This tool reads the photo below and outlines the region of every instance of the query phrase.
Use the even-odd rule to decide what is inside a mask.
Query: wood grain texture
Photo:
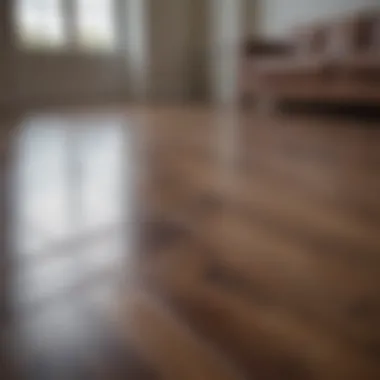
[[[11,319],[1,325],[3,349],[0,358],[0,375],[5,379],[188,379],[256,379],[371,380],[380,379],[380,165],[380,124],[281,115],[266,117],[251,114],[197,107],[116,108],[112,109],[77,109],[2,119],[2,187],[2,228],[3,256],[1,261],[6,280],[2,306],[11,312]],[[7,241],[4,231],[12,230]]]

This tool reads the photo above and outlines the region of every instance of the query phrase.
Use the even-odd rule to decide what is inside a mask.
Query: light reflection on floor
[[[18,334],[20,338],[16,344],[16,353],[25,352],[24,359],[34,355],[52,355],[52,350],[61,351],[58,362],[62,364],[62,356],[73,350],[72,345],[88,344],[83,336],[88,332],[89,339],[96,339],[95,331],[99,329],[97,318],[101,315],[100,311],[116,298],[121,283],[128,274],[128,256],[133,246],[132,197],[134,189],[133,162],[134,136],[127,122],[121,117],[103,115],[98,117],[70,116],[66,118],[44,117],[30,118],[24,121],[18,133],[15,146],[15,168],[12,178],[13,205],[12,256],[14,272],[12,288],[15,315],[18,320]],[[70,347],[56,347],[55,342],[71,342]]]

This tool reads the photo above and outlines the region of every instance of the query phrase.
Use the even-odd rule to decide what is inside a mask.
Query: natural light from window
[[[78,28],[78,44],[84,48],[108,50],[113,48],[115,44],[114,21],[114,15],[113,2],[109,0],[77,0]]]
[[[54,48],[63,46],[65,43],[64,21],[62,15],[62,0],[18,0],[16,11],[16,24],[17,32],[22,43],[25,47],[40,48]]]
[[[115,17],[114,0],[17,0],[15,11],[16,31],[22,47],[36,49],[59,49],[64,47],[73,50],[85,51],[92,50],[106,51],[111,50],[115,47]],[[66,30],[71,27],[75,30]]]

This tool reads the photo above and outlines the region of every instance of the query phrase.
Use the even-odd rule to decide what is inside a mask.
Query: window
[[[78,34],[78,44],[83,47],[98,50],[105,50],[112,49],[115,44],[114,21],[114,14],[113,3],[109,0],[77,0],[77,10]]]
[[[22,44],[28,47],[49,48],[59,47],[65,44],[64,24],[62,14],[62,4],[61,0],[19,0],[17,5],[16,14],[16,30],[18,35],[21,40]]]
[[[61,48],[65,46],[73,49],[77,48],[81,50],[112,50],[115,46],[115,13],[114,4],[115,0],[18,0],[15,11],[16,27],[16,31],[22,46],[35,49],[48,49]],[[69,27],[75,29],[69,31]]]

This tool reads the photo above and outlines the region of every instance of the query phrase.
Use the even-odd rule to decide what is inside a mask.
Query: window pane
[[[64,24],[62,14],[62,0],[19,0],[16,9],[16,25],[17,31],[24,45],[35,47],[56,47],[61,46],[65,43],[64,28]]]
[[[115,45],[114,13],[114,0],[78,0],[78,20],[79,44],[89,49],[102,50],[112,49]]]

